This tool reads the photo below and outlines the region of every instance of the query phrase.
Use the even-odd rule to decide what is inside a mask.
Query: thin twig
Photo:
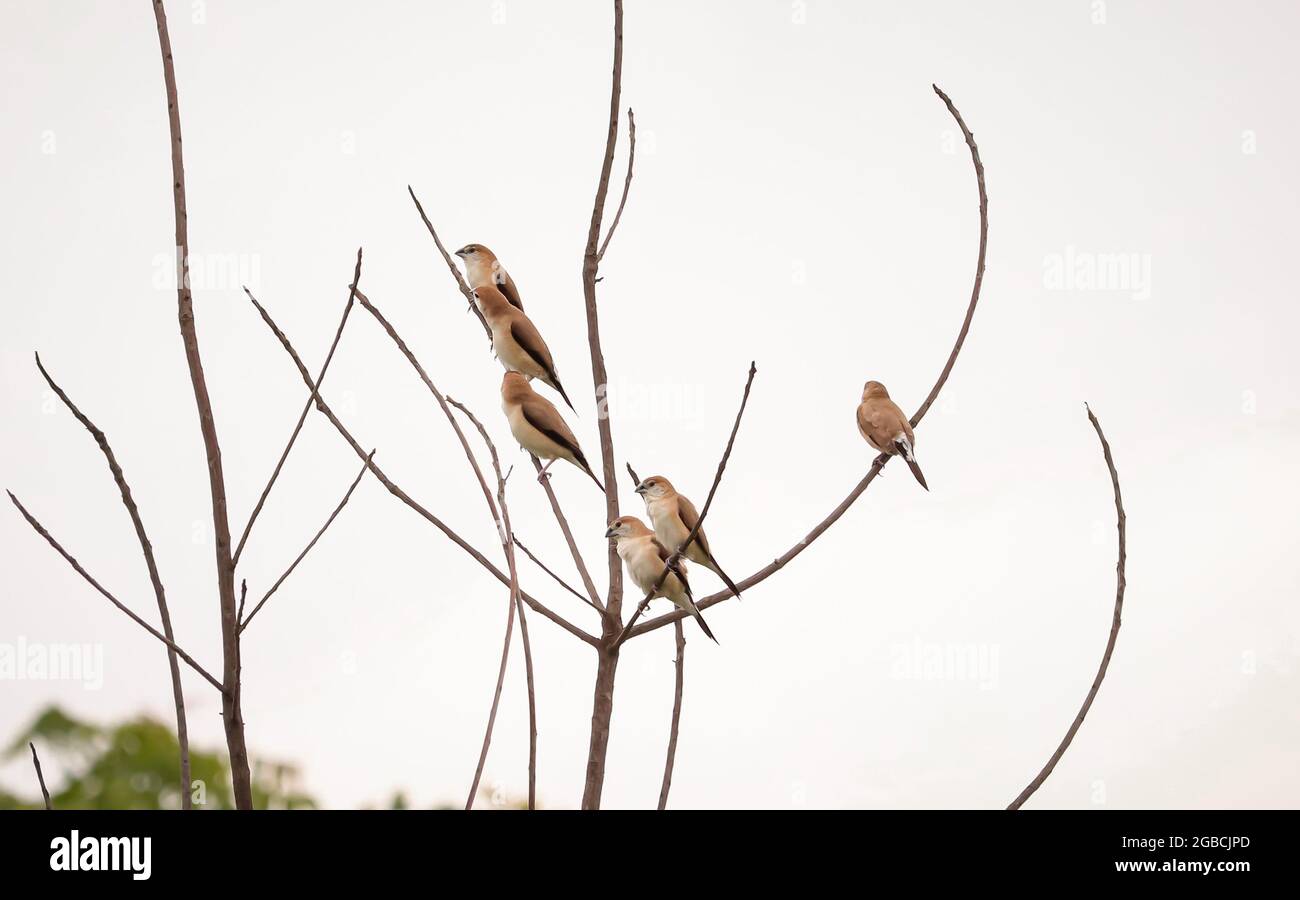
[[[509,577],[494,565],[478,550],[462,538],[440,519],[408,494],[387,476],[376,462],[370,460],[369,469],[389,492],[449,538],[503,584],[509,585]],[[296,350],[265,309],[250,292],[246,292],[255,307],[293,362],[305,384],[312,388],[311,377]],[[546,607],[526,592],[521,592],[521,596],[531,608],[573,635],[594,646],[598,644],[597,639]],[[338,418],[319,393],[313,390],[313,397],[317,406],[360,459],[366,459],[367,453]]]
[[[1119,477],[1113,459],[1110,446],[1095,415],[1085,403],[1089,419],[1099,439],[1112,485],[1117,517],[1117,538],[1118,546],[1116,570],[1117,581],[1112,623],[1107,642],[1096,676],[1082,705],[1058,747],[1038,774],[1007,808],[1016,811],[1048,778],[1076,735],[1097,694],[1107,672],[1121,625],[1122,610],[1126,585],[1126,515],[1123,507]]]
[[[658,810],[665,810],[670,789],[678,740],[684,685],[684,657],[686,643],[683,624],[680,620],[674,623],[675,627],[676,658],[675,663],[675,696],[664,772],[659,799]]]
[[[241,589],[239,605],[237,615],[238,620],[242,623],[244,620],[244,612],[247,595],[247,579],[241,579]]]
[[[535,809],[536,789],[536,717],[535,692],[530,641],[528,637],[523,605],[520,600],[518,575],[514,550],[514,540],[505,493],[505,482],[496,448],[484,426],[470,410],[453,399],[446,399],[464,414],[476,428],[489,451],[497,483],[497,497],[496,506],[488,496],[488,506],[500,536],[510,575],[510,595],[511,609],[518,612],[524,653],[530,726],[528,809]],[[508,621],[500,671],[492,708],[481,754],[466,808],[471,808],[486,759],[508,658],[510,635],[510,619]]]
[[[158,631],[123,604],[86,571],[80,564],[23,505],[11,491],[7,491],[10,500],[33,529],[70,564],[76,572],[103,596],[135,622],[173,651],[185,662],[219,691],[223,690],[222,683],[210,674],[187,653],[174,642]]]
[[[980,297],[987,245],[988,225],[988,201],[983,167],[974,138],[955,107],[945,94],[936,87],[936,91],[960,126],[970,150],[975,170],[979,197],[980,238],[975,277],[971,296],[961,328],[946,363],[928,397],[911,420],[913,427],[919,424],[944,387],[966,338]],[[891,457],[882,454],[875,458],[868,472],[849,493],[846,498],[793,547],[753,574],[736,584],[743,591],[760,583],[783,568],[840,519],[870,485]],[[673,611],[641,623],[628,634],[630,639],[681,619],[688,614],[680,610]],[[713,594],[697,602],[698,609],[704,610],[727,600],[733,594],[728,590]]]
[[[551,484],[550,475],[540,478],[540,482],[547,496],[558,525],[570,551],[573,560],[590,598],[591,605],[604,614],[605,610],[600,601],[599,596],[584,559],[579,551],[574,537]],[[541,475],[543,467],[537,457],[529,454],[537,472]]]
[[[250,516],[235,550],[233,561],[237,565],[252,528],[260,513],[304,425],[313,403],[310,393],[295,426]],[[349,290],[349,297],[332,342],[320,371],[314,383],[314,389],[318,391],[331,363],[354,304],[354,298],[361,272],[362,260],[362,248],[358,248],[353,277]]]
[[[35,747],[33,743],[29,741],[33,762],[41,791],[43,796],[45,810],[52,810],[52,806],[50,796],[44,780],[41,764]]]
[[[629,633],[654,596],[662,586],[669,573],[699,533],[712,503],[733,448],[738,431],[748,400],[756,372],[755,363],[751,362],[741,402],[727,443],[719,463],[711,486],[704,505],[696,522],[678,548],[671,554],[658,578],[648,591],[619,635],[613,646],[618,646],[629,637]],[[627,471],[632,472],[630,464]]]
[[[621,198],[614,218],[611,225],[597,254],[597,262],[602,261],[607,248],[620,221],[629,194],[633,173],[633,165],[635,156],[636,136],[636,129],[633,111],[630,107],[627,112],[629,127],[629,153],[627,170]]]
[[[105,434],[77,407],[66,393],[53,379],[43,365],[38,352],[35,356],[36,364],[45,381],[74,416],[89,432],[105,457],[140,544],[159,610],[164,635],[171,641],[175,639],[164,589],[153,550],[131,490]],[[174,650],[167,650],[177,725],[177,735],[180,759],[181,801],[182,809],[191,809],[191,768],[187,722],[183,690],[178,660]]]
[[[461,292],[467,301],[470,311],[474,312],[489,338],[491,337],[491,329],[482,313],[474,301],[473,291],[465,281],[458,268],[440,239],[435,229],[410,185],[408,185],[408,191],[426,227],[433,239],[445,263],[456,281]]]
[[[531,561],[554,580],[560,586],[586,604],[599,612],[604,611],[588,598],[565,581],[543,562],[525,545],[515,535],[514,540],[515,545],[525,553]]]
[[[372,449],[340,501],[317,532],[284,572],[274,583],[245,619],[241,620],[240,630],[241,634],[248,626],[256,615],[316,544],[347,504],[368,469],[376,451]]]

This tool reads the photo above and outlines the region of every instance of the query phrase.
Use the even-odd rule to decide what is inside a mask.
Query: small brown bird
[[[657,582],[672,554],[639,518],[632,516],[621,516],[611,522],[604,536],[616,539],[617,553],[624,562],[629,573],[643,594],[651,590]],[[679,608],[691,614],[708,637],[718,643],[694,601],[687,579],[685,562],[679,558],[673,565],[654,597],[666,597]]]
[[[511,431],[522,448],[537,457],[548,461],[539,475],[539,481],[557,458],[567,460],[589,475],[603,492],[605,489],[590,467],[574,435],[554,406],[534,391],[524,374],[508,370],[504,375],[501,389],[503,410],[507,417]]]
[[[676,550],[687,537],[699,518],[699,514],[692,502],[686,497],[678,493],[670,482],[662,476],[652,476],[643,480],[634,490],[643,498],[657,538],[671,550]],[[713,555],[706,535],[702,528],[683,554],[686,558],[713,571],[721,578],[736,597],[740,597],[739,589],[719,565]]]
[[[867,381],[864,387],[861,402],[857,409],[857,422],[860,433],[874,449],[890,455],[899,455],[905,460],[919,484],[928,491],[926,480],[914,457],[915,438],[910,423],[902,411],[891,399],[884,385],[876,381]]]
[[[498,288],[485,284],[475,290],[476,301],[491,330],[493,351],[508,371],[520,372],[532,378],[537,378],[557,390],[568,406],[576,412],[560,381],[549,349],[531,320],[522,312],[510,304]]]
[[[467,280],[471,288],[476,289],[486,286],[496,286],[511,305],[523,312],[524,308],[518,290],[510,275],[501,265],[494,253],[482,244],[470,243],[454,252],[465,264]]]

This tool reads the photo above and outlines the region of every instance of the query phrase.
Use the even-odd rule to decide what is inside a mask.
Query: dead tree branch
[[[274,583],[245,619],[241,619],[240,632],[246,629],[258,612],[291,574],[316,544],[345,507],[367,471],[376,450],[371,450],[354,479],[339,502],[323,524],[308,543],[278,579]]]
[[[547,496],[558,525],[565,539],[578,572],[590,599],[590,604],[604,615],[606,609],[601,605],[599,595],[584,559],[577,547],[575,539],[552,486],[550,476],[541,477],[543,466],[536,457],[529,455],[539,475],[540,482]]]
[[[29,747],[31,751],[33,762],[41,791],[43,796],[44,806],[45,810],[52,810],[52,806],[50,796],[44,780],[41,764],[34,743],[29,742]]]
[[[451,273],[456,281],[461,292],[467,301],[469,310],[475,313],[487,336],[491,339],[491,330],[484,317],[474,301],[473,291],[464,280],[451,256],[443,244],[412,188],[408,184],[408,191],[422,220],[433,239],[438,250]]]
[[[281,472],[284,465],[304,425],[313,403],[312,395],[309,394],[302,411],[283,451],[280,456],[250,516],[235,550],[233,561],[237,565],[252,528]],[[358,286],[362,263],[362,248],[358,248],[353,277],[349,290],[349,298],[324,362],[314,383],[314,390],[318,391],[333,358],[353,306],[353,299]],[[244,625],[240,625],[241,632]]]
[[[1061,742],[1039,773],[1007,807],[1010,811],[1020,809],[1024,803],[1048,778],[1078,732],[1098,692],[1107,672],[1121,626],[1122,610],[1126,585],[1126,515],[1123,507],[1119,477],[1113,459],[1110,446],[1095,414],[1085,405],[1089,419],[1099,439],[1112,485],[1117,518],[1117,539],[1118,545],[1116,571],[1117,581],[1112,623],[1107,642],[1099,667],[1088,694]]]
[[[173,651],[195,671],[202,676],[219,691],[223,691],[223,683],[214,677],[173,641],[158,631],[123,604],[82,567],[79,563],[24,506],[12,492],[7,491],[10,500],[33,529],[54,549],[62,556],[81,577],[122,612]]]
[[[602,261],[609,244],[620,221],[630,190],[633,174],[636,140],[636,129],[633,111],[630,107],[627,112],[629,128],[629,153],[627,170],[622,195],[614,218],[597,254],[597,262]]]
[[[129,485],[104,432],[95,425],[73,402],[66,393],[52,378],[43,365],[38,352],[35,357],[37,367],[45,381],[74,416],[89,432],[105,457],[139,541],[158,605],[163,632],[168,640],[175,641],[164,589],[152,547]],[[191,809],[191,773],[187,720],[178,659],[174,650],[168,648],[168,658],[177,725],[177,734],[180,757],[180,794],[182,809]]]
[[[189,276],[189,252],[185,185],[180,116],[172,50],[162,0],[152,0],[163,66],[170,135],[177,266],[178,319],[199,417],[208,470],[214,531],[214,546],[221,617],[223,663],[223,722],[226,734],[234,797],[238,809],[252,809],[251,777],[240,702],[238,628],[233,566],[225,484],[220,448],[210,399],[203,370],[194,318]]]
[[[917,426],[938,397],[950,374],[969,331],[980,295],[986,259],[988,226],[988,202],[983,165],[972,133],[947,95],[934,85],[935,92],[943,101],[958,124],[970,150],[976,176],[979,199],[980,236],[975,275],[970,300],[956,340],[944,367],[925,401],[910,421],[913,427]],[[890,458],[882,454],[876,458],[867,474],[850,492],[846,498],[793,547],[750,576],[738,582],[737,586],[743,591],[760,583],[783,568],[840,519],[870,485]],[[629,639],[664,626],[682,618],[686,613],[677,610],[639,624],[627,634]],[[728,590],[713,594],[696,603],[703,610],[725,601],[732,594]]]
[[[658,806],[659,810],[665,810],[671,784],[679,733],[679,729],[684,687],[684,658],[686,642],[682,620],[674,623],[675,629],[676,656],[675,663],[675,694],[665,766]]]
[[[551,577],[557,584],[586,604],[599,612],[604,612],[601,608],[593,603],[590,599],[574,588],[544,563],[524,544],[516,536],[514,540],[517,547],[524,552],[527,557],[545,573]]]
[[[509,578],[479,551],[391,480],[378,464],[371,459],[368,466],[371,472],[389,492],[449,538],[503,584],[509,585]],[[313,401],[361,460],[369,455],[313,387],[311,377],[296,350],[265,309],[248,290],[244,291],[294,364],[304,382],[312,392]],[[581,640],[595,646],[598,640],[549,609],[526,592],[521,592],[521,598],[535,611]]]

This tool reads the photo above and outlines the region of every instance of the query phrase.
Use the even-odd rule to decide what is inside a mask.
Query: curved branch
[[[976,175],[979,198],[980,237],[975,276],[971,296],[961,328],[944,367],[925,401],[911,420],[913,426],[918,425],[937,398],[948,378],[967,336],[980,295],[986,258],[988,225],[988,202],[983,165],[972,133],[951,101],[938,87],[933,87],[957,122],[970,149]],[[874,460],[869,471],[849,493],[845,499],[793,547],[750,576],[738,582],[737,586],[743,591],[760,583],[783,568],[840,519],[870,485],[891,457],[882,454]],[[639,624],[626,635],[628,639],[664,626],[684,617],[687,613],[677,610]],[[727,590],[709,596],[697,602],[698,608],[704,610],[724,601],[733,595]]]
[[[163,632],[168,640],[175,640],[164,589],[152,547],[130,488],[106,436],[71,400],[45,369],[37,352],[35,356],[36,364],[45,381],[74,416],[90,433],[105,457],[140,544],[159,609]],[[178,660],[174,650],[168,648],[169,665],[177,723],[177,734],[180,757],[180,798],[182,809],[191,809],[191,769],[186,710]]]
[[[684,656],[686,643],[682,621],[678,620],[674,624],[677,656],[675,662],[675,694],[665,766],[658,806],[659,811],[665,809],[671,784],[679,733],[679,728],[684,686]]]
[[[109,592],[92,576],[77,561],[22,504],[12,492],[7,491],[10,500],[33,529],[54,549],[63,557],[82,578],[121,611],[174,652],[219,691],[223,691],[222,683],[209,673],[187,653],[174,642],[151,626]]]
[[[389,492],[449,538],[503,584],[509,585],[509,577],[494,565],[476,548],[461,537],[440,519],[408,494],[387,476],[379,465],[372,460],[367,464],[370,470]],[[291,359],[304,382],[312,392],[313,399],[319,411],[325,416],[360,459],[367,459],[367,452],[338,418],[313,386],[310,374],[291,343],[266,310],[246,288],[246,294]],[[594,646],[598,644],[596,638],[556,614],[527,593],[521,591],[521,596],[530,607],[571,634]]]
[[[1116,643],[1121,624],[1121,618],[1126,582],[1126,515],[1123,507],[1119,477],[1113,459],[1110,446],[1105,437],[1098,419],[1085,403],[1089,419],[1099,439],[1112,484],[1117,517],[1117,529],[1118,551],[1116,568],[1117,583],[1112,622],[1107,643],[1096,675],[1089,691],[1080,709],[1061,742],[1040,772],[1006,809],[1018,810],[1024,803],[1048,778],[1076,735],[1097,694],[1106,674]]]
[[[633,111],[629,106],[628,112],[629,132],[629,153],[627,170],[622,195],[614,218],[597,254],[597,262],[602,261],[609,244],[620,221],[629,193],[633,174],[636,140],[636,129]]]

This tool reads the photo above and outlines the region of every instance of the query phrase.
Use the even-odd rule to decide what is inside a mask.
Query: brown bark
[[[214,545],[222,636],[223,670],[222,712],[235,802],[238,809],[252,809],[251,777],[241,709],[239,642],[234,575],[224,476],[218,437],[200,355],[188,275],[189,253],[181,128],[173,58],[162,0],[152,0],[162,57],[170,133],[177,265],[178,319],[196,403],[208,469],[214,531]]]
[[[686,643],[682,621],[674,622],[676,651],[675,668],[675,693],[665,765],[658,805],[659,810],[665,810],[671,784],[678,741],[680,720],[684,689],[684,657]]]

